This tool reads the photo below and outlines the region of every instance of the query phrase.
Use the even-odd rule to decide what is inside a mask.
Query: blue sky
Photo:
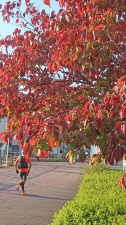
[[[57,14],[60,8],[59,6],[59,2],[52,0],[51,1],[51,8],[43,3],[43,0],[30,0],[31,3],[34,3],[36,8],[39,9],[40,13],[42,10],[43,9],[45,9],[45,12],[49,14],[54,10],[56,14]],[[3,18],[1,12],[0,14],[0,35],[1,35],[0,39],[3,38],[4,38],[8,35],[12,34],[16,27],[17,27],[17,23],[15,27],[14,23],[15,25],[15,20],[10,22],[11,23],[3,22]],[[25,0],[22,0],[22,2],[21,11],[24,12],[25,10]],[[1,3],[3,7],[6,1],[7,2],[6,0],[0,0],[0,5]]]

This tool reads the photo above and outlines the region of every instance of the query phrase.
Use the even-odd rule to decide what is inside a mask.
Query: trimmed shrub
[[[122,191],[120,187],[117,184],[120,178],[124,173],[118,170],[104,170],[94,173],[86,174],[83,176],[83,180],[80,185],[79,190],[75,198],[71,202],[67,202],[59,212],[54,214],[53,219],[53,223],[50,225],[82,225],[80,224],[87,225],[116,225],[114,224],[122,225],[126,225],[126,206],[125,202],[126,196],[126,190]]]
[[[105,170],[109,170],[111,169],[107,167],[102,163],[95,163],[89,167],[86,172],[89,173],[93,173]]]
[[[111,168],[106,167],[103,163],[94,163],[93,165],[89,166],[88,167],[88,168],[84,166],[86,165],[80,166],[80,170],[79,174],[83,177],[84,174],[87,173],[93,173],[105,170],[109,170]]]

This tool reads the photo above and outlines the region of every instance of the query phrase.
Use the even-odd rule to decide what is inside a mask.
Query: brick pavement
[[[23,197],[21,190],[18,193],[16,190],[16,185],[19,180],[19,176],[15,172],[13,167],[4,168],[0,168],[0,225],[40,225],[38,224],[44,225],[49,225],[52,221],[52,217],[54,213],[59,211],[66,202],[72,200],[76,195],[79,186],[81,181],[81,177],[79,175],[80,166],[83,164],[79,163],[76,163],[70,166],[67,162],[33,162],[33,167],[32,167],[25,186],[26,195]],[[82,165],[88,166],[86,162]]]

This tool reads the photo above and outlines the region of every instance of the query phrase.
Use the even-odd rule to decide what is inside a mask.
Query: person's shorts
[[[20,176],[23,181],[26,181],[27,177],[27,172],[20,172]]]

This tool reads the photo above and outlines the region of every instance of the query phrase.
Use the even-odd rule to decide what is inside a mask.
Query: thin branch
[[[76,72],[82,77],[85,82],[87,82],[87,84],[90,84],[88,85],[92,84],[92,82],[88,80],[85,76],[78,71]]]

